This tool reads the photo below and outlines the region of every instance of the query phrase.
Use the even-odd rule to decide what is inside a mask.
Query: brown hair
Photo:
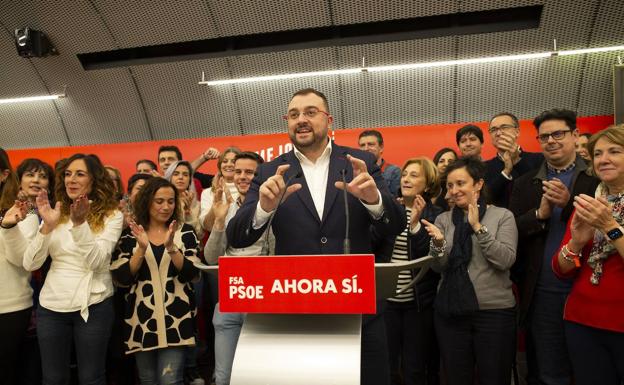
[[[0,174],[8,170],[7,178],[2,182],[0,182],[0,210],[9,209],[14,205],[19,189],[19,184],[18,179],[10,163],[8,155],[4,149],[0,148]]]
[[[213,179],[212,182],[211,189],[214,193],[218,187],[216,184],[217,180],[218,180],[217,176],[221,176],[221,166],[225,158],[228,153],[233,153],[237,155],[241,153],[241,150],[237,147],[233,146],[229,146],[231,147],[226,148],[220,155],[217,161],[217,173]]]
[[[113,172],[116,176],[117,184],[116,182],[116,187],[117,187],[115,192],[116,196],[116,199],[119,200],[123,198],[123,189],[120,171],[116,168],[112,166],[106,164],[105,169]]]
[[[160,177],[154,177],[147,180],[145,184],[136,197],[135,202],[133,206],[136,223],[143,226],[146,231],[149,227],[150,221],[150,207],[157,191],[162,188],[170,188],[174,191],[175,201],[175,207],[173,213],[166,223],[168,227],[173,220],[177,220],[179,225],[181,225],[180,220],[182,217],[178,191],[172,183],[165,179]]]
[[[437,168],[433,162],[429,159],[425,157],[418,157],[414,158],[411,158],[406,161],[401,170],[402,174],[409,165],[414,164],[419,165],[425,178],[425,189],[422,194],[426,201],[432,198],[437,196],[440,192],[440,186],[438,172]]]
[[[92,180],[92,187],[87,199],[91,200],[89,212],[87,215],[87,221],[89,225],[94,232],[100,232],[104,227],[104,222],[117,208],[119,203],[114,196],[113,182],[108,173],[97,156],[92,154],[87,155],[79,153],[73,155],[61,164],[60,164],[56,175],[55,192],[56,200],[62,202],[60,223],[68,222],[70,215],[70,208],[72,201],[67,194],[65,183],[65,172],[71,163],[77,160],[83,160],[87,166],[87,170]]]

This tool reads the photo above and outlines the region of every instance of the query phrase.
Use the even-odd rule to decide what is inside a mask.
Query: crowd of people
[[[541,153],[525,152],[518,144],[520,121],[510,112],[494,114],[487,129],[497,155],[489,160],[481,159],[485,133],[472,123],[458,129],[455,145],[440,149],[432,159],[415,154],[400,167],[384,161],[384,139],[376,129],[361,132],[358,143],[333,143],[327,135],[333,121],[325,95],[312,88],[294,93],[285,116],[293,150],[266,164],[258,154],[234,147],[220,150],[211,147],[195,160],[186,160],[177,146],[161,146],[156,161],[140,159],[124,193],[121,173],[112,165],[104,165],[96,155],[76,154],[51,166],[33,157],[13,168],[4,149],[0,154],[0,384],[110,384],[203,384],[196,368],[201,345],[214,346],[214,380],[217,385],[229,385],[235,351],[245,314],[220,312],[215,279],[198,271],[197,262],[217,264],[221,255],[339,254],[343,251],[345,203],[350,207],[351,253],[374,254],[377,262],[398,262],[433,256],[432,264],[424,270],[401,271],[394,298],[380,299],[377,314],[362,317],[362,385],[466,384],[501,385],[512,383],[520,335],[527,353],[527,384],[622,385],[624,378],[624,125],[614,125],[592,135],[578,133],[575,112],[563,109],[546,110],[533,120]],[[207,161],[218,162],[215,176],[197,171]],[[349,199],[335,199],[345,189]]]

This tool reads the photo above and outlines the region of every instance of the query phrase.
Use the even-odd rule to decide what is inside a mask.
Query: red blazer
[[[598,285],[593,285],[590,280],[593,269],[586,263],[594,240],[589,241],[587,245],[583,248],[580,268],[571,271],[565,275],[560,271],[558,261],[559,250],[571,239],[570,225],[573,215],[569,219],[566,233],[559,249],[552,259],[552,269],[560,279],[574,279],[573,286],[568,296],[564,310],[564,319],[591,327],[624,333],[624,259],[616,251],[603,262],[603,274]]]

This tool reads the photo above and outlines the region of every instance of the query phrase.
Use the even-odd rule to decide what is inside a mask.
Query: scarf
[[[603,263],[608,257],[616,251],[615,246],[609,241],[607,236],[600,231],[596,230],[594,234],[593,243],[587,262],[593,272],[590,278],[590,282],[594,285],[598,285],[603,274]],[[596,190],[595,197],[602,196],[606,198],[612,210],[613,217],[620,226],[624,225],[624,193],[613,195],[608,195],[606,186],[601,182]]]
[[[468,273],[468,267],[472,257],[472,239],[471,237],[474,232],[468,221],[464,219],[464,211],[456,206],[452,211],[452,220],[455,227],[452,247],[449,254],[448,263],[444,273],[444,278],[440,286],[435,302],[436,310],[442,315],[448,317],[467,315],[479,309],[478,301],[474,287]],[[478,200],[479,219],[482,220],[486,210],[486,205],[482,197]]]

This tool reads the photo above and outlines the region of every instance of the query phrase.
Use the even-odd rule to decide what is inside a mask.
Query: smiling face
[[[220,171],[224,179],[228,182],[232,182],[234,177],[234,168],[236,153],[232,152],[227,152],[224,156],[220,166]]]
[[[583,135],[580,135],[577,140],[576,145],[576,152],[584,159],[588,161],[592,160],[588,151],[588,140],[587,136]]]
[[[450,151],[449,151],[445,153],[439,158],[439,159],[436,165],[437,168],[440,174],[440,175],[444,173],[449,164],[456,160],[457,159],[454,152]]]
[[[235,161],[234,182],[239,194],[245,196],[249,189],[252,180],[254,176],[258,165],[255,160],[242,158]]]
[[[67,166],[64,175],[64,183],[68,197],[73,200],[77,199],[80,196],[89,194],[92,190],[93,180],[83,159],[76,159]]]
[[[480,156],[481,152],[482,144],[478,137],[472,133],[467,133],[461,137],[458,145],[461,152],[463,156]]]
[[[333,121],[333,117],[326,112],[327,108],[322,98],[313,93],[303,95],[295,95],[289,103],[287,116],[293,116],[298,113],[297,118],[288,118],[288,133],[292,143],[305,154],[307,150],[314,151],[326,145],[328,137],[327,136],[328,131]]]
[[[519,128],[515,126],[515,123],[511,116],[505,115],[501,115],[491,120],[488,131],[489,131],[493,146],[500,152],[504,150],[500,146],[500,140],[503,135],[511,136],[517,139],[519,135]]]
[[[621,191],[621,189],[624,185],[624,147],[610,141],[606,138],[602,137],[595,143],[593,154],[593,164],[595,173],[601,181],[602,181],[608,186],[610,191]],[[614,189],[611,187],[617,187]]]
[[[453,170],[447,175],[447,189],[449,197],[454,201],[455,205],[464,210],[467,210],[469,204],[473,202],[476,193],[477,195],[477,199],[483,186],[484,182],[483,180],[475,181],[464,167]]]
[[[410,164],[403,170],[400,181],[401,193],[404,198],[411,199],[424,192],[426,187],[427,181],[421,166],[422,165],[415,163]]]
[[[539,137],[549,135],[545,142],[539,141],[542,148],[543,154],[548,163],[557,168],[563,168],[573,162],[576,156],[576,141],[578,137],[578,130],[571,131],[564,120],[555,119],[545,121],[539,126],[538,133]],[[554,139],[552,135],[564,135],[559,139]]]
[[[48,189],[49,183],[49,178],[46,172],[41,169],[36,170],[31,170],[25,171],[22,175],[20,182],[20,189],[26,193],[29,198],[34,198],[38,195],[40,191]]]
[[[176,167],[173,173],[171,179],[172,184],[176,187],[176,189],[180,192],[186,191],[189,187],[191,178],[189,169],[185,164],[181,164]]]
[[[149,210],[150,222],[161,224],[166,223],[171,217],[175,211],[175,193],[172,187],[162,187],[157,190],[152,199]]]

